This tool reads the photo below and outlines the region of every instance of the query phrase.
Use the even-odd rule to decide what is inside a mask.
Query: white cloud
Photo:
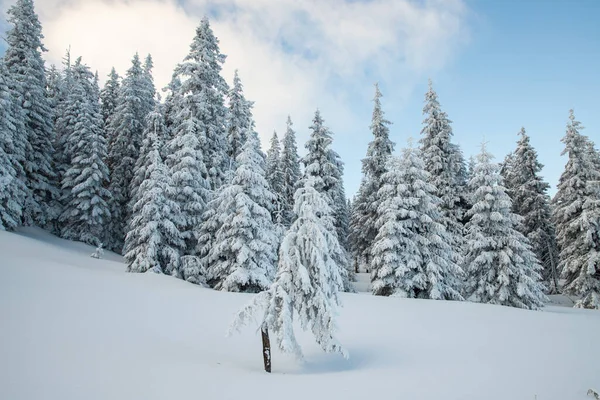
[[[357,95],[371,97],[373,82],[380,81],[388,88],[394,88],[396,101],[402,102],[410,93],[416,83],[447,64],[466,37],[465,22],[468,13],[462,0],[301,0],[187,0],[182,3],[175,0],[36,0],[36,6],[43,25],[49,61],[58,64],[70,44],[72,56],[82,56],[85,62],[105,77],[113,64],[122,75],[128,67],[133,53],[152,53],[155,63],[155,78],[158,88],[166,85],[176,64],[186,55],[197,25],[204,14],[211,14],[211,24],[221,43],[221,51],[228,55],[223,75],[230,82],[235,68],[239,69],[247,97],[255,102],[255,118],[264,143],[274,128],[283,129],[286,116],[291,113],[302,139],[305,135],[314,109],[320,107],[328,124],[336,129],[337,137],[365,131],[364,121],[358,122],[352,104]]]

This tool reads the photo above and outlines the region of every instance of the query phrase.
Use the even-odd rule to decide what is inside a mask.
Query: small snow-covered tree
[[[519,230],[529,239],[533,250],[543,267],[543,278],[551,293],[558,291],[558,255],[554,227],[551,220],[550,199],[546,192],[550,186],[539,175],[543,167],[537,158],[537,153],[532,146],[524,128],[522,128],[516,150],[506,159],[501,171],[506,189],[512,200],[512,211],[523,218]]]
[[[74,84],[67,100],[69,107],[77,111],[67,143],[70,161],[69,167],[65,173],[62,182],[64,208],[59,218],[61,225],[61,236],[67,239],[80,241],[92,245],[97,245],[106,239],[106,226],[110,216],[108,202],[111,197],[109,191],[104,187],[108,184],[109,172],[104,162],[107,150],[106,142],[102,130],[103,126],[102,117],[99,111],[98,99],[95,95],[93,76],[88,67],[78,59],[74,67]]]
[[[463,300],[461,293],[463,272],[456,262],[455,251],[450,244],[449,234],[440,221],[441,210],[440,206],[441,200],[435,195],[435,187],[429,183],[430,177],[420,156],[419,150],[410,147],[403,150],[403,156],[401,160],[390,158],[388,171],[382,175],[381,182],[382,186],[378,192],[379,201],[377,225],[378,232],[372,248],[372,290],[375,295],[394,295],[412,298],[423,298],[439,300]]]
[[[178,228],[181,223],[178,204],[171,199],[174,189],[167,169],[161,159],[159,142],[154,130],[149,130],[145,140],[145,146],[151,149],[146,158],[148,162],[146,169],[146,177],[139,187],[139,198],[133,207],[131,220],[125,242],[125,257],[129,272],[142,272],[152,271],[158,273],[174,274],[180,269],[180,249],[185,245]]]
[[[543,292],[544,287],[541,281],[541,265],[532,251],[529,241],[517,228],[521,218],[512,212],[512,202],[503,186],[498,164],[491,162],[492,156],[483,145],[470,184],[475,190],[472,198],[473,206],[469,213],[470,219],[466,227],[466,239],[464,263],[468,277],[467,290],[468,299],[477,302],[503,305],[528,309],[537,309],[542,307],[545,296]]]
[[[450,235],[451,245],[457,248],[462,247],[463,232],[462,219],[461,194],[464,190],[461,180],[464,163],[460,149],[451,142],[452,133],[451,122],[448,118],[446,113],[442,111],[437,94],[433,89],[431,80],[429,80],[429,89],[425,96],[425,104],[423,111],[425,118],[420,141],[422,156],[425,163],[425,167],[431,178],[431,183],[436,189],[437,196],[441,199],[442,221]]]
[[[236,160],[241,151],[242,147],[246,140],[248,135],[253,129],[254,122],[252,115],[253,102],[246,100],[243,91],[243,85],[236,69],[234,76],[233,85],[228,94],[229,102],[227,117],[227,135],[229,154],[230,160]]]
[[[2,59],[0,59],[0,230],[13,230],[21,224],[21,218],[27,192],[27,188],[24,181],[26,176],[23,167],[25,156],[26,142],[20,138],[23,127],[22,109],[15,92],[11,88],[11,84],[7,81],[11,78]]]
[[[553,200],[553,217],[556,225],[557,241],[559,245],[559,268],[565,281],[563,291],[568,294],[580,296],[580,300],[576,303],[576,307],[600,309],[600,172],[596,163],[597,154],[588,138],[580,133],[581,123],[575,119],[574,112],[570,110],[570,121],[567,126],[566,135],[561,139],[565,146],[562,154],[568,154],[568,161],[560,178],[557,192]]]
[[[229,332],[239,329],[264,310],[264,314],[260,316],[262,332],[270,331],[275,334],[275,342],[282,351],[292,353],[301,359],[302,353],[293,330],[294,315],[298,316],[302,329],[311,331],[320,347],[327,352],[339,352],[347,358],[347,354],[334,335],[336,329],[335,320],[336,310],[340,303],[338,293],[343,287],[342,279],[333,257],[333,252],[341,251],[336,237],[327,226],[332,212],[328,199],[315,188],[315,178],[308,178],[303,181],[304,186],[298,189],[295,196],[294,212],[298,216],[287,233],[280,248],[278,269],[275,281],[269,289],[257,295],[251,303],[238,312]]]
[[[177,109],[178,116],[182,113],[188,118],[192,118],[195,122],[195,127],[208,175],[208,183],[211,190],[216,190],[225,182],[225,178],[230,165],[226,127],[227,110],[224,103],[225,97],[229,89],[224,79],[220,73],[226,56],[220,53],[219,40],[215,37],[207,18],[203,18],[197,29],[188,54],[182,63],[176,67],[175,76],[180,79],[181,85],[179,89],[183,98],[179,103],[186,109]],[[187,124],[186,120],[176,117],[175,125]]]
[[[301,177],[300,165],[296,141],[295,133],[291,119],[288,115],[287,122],[287,128],[283,140],[283,147],[280,160],[282,175],[282,194],[281,198],[282,222],[284,226],[289,227],[294,219],[293,209],[294,199],[294,195]]]
[[[242,151],[236,160],[237,168],[230,183],[224,185],[217,195],[218,208],[222,223],[217,231],[213,246],[208,255],[208,263],[210,270],[210,275],[217,290],[240,292],[258,292],[268,289],[274,276],[277,256],[278,239],[270,212],[275,196],[265,178],[264,162],[256,135],[250,135],[243,146]]]
[[[53,113],[50,107],[51,103],[46,92],[46,75],[42,52],[47,51],[42,43],[42,28],[34,8],[33,0],[18,0],[8,10],[8,21],[12,26],[6,33],[7,48],[3,58],[10,79],[8,80],[20,103],[23,119],[23,132],[17,136],[24,136],[26,147],[22,167],[26,174],[27,195],[23,210],[22,218],[24,225],[33,225],[46,226],[51,220],[49,205],[57,198],[56,177],[52,169],[53,145]]]
[[[377,233],[377,228],[376,224],[378,204],[377,193],[381,186],[381,177],[386,171],[387,162],[393,151],[395,145],[389,138],[389,126],[391,122],[386,119],[381,103],[382,95],[376,83],[375,88],[374,106],[370,128],[374,139],[369,143],[366,156],[362,161],[362,167],[363,177],[356,197],[353,203],[353,208],[351,212],[350,231],[350,247],[353,251],[354,261],[357,265],[357,270],[371,271],[371,258],[370,254],[372,245]]]

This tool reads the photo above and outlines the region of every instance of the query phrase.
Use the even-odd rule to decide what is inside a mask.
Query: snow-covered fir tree
[[[52,169],[53,145],[53,116],[46,90],[46,76],[42,52],[46,50],[42,43],[42,28],[34,8],[33,0],[18,0],[8,9],[9,22],[12,26],[6,33],[7,48],[3,58],[10,78],[11,89],[16,93],[23,111],[24,138],[27,142],[23,165],[26,175],[25,183],[28,190],[22,216],[23,224],[45,226],[52,221],[49,206],[58,195],[56,177]]]
[[[246,100],[243,91],[243,87],[237,69],[234,74],[233,85],[228,94],[229,102],[227,117],[227,135],[229,156],[232,160],[236,160],[238,155],[241,153],[241,149],[246,140],[248,135],[253,129],[254,123],[252,113],[253,102]]]
[[[128,208],[131,199],[130,188],[136,162],[140,151],[147,112],[147,105],[154,94],[148,91],[147,78],[138,55],[134,55],[131,66],[122,82],[116,108],[110,120],[108,129],[112,135],[112,140],[109,144],[109,152],[107,164],[111,166],[111,172],[109,189],[113,197],[110,204],[111,216],[111,222],[108,228],[110,239],[106,247],[118,253],[122,251],[125,235],[126,224],[129,217]]]
[[[307,155],[301,159],[305,166],[302,181],[312,180],[314,188],[322,194],[328,202],[329,206],[332,211],[329,218],[332,228],[332,232],[338,240],[339,246],[338,227],[339,222],[337,219],[335,206],[339,204],[341,178],[340,171],[339,156],[331,149],[332,141],[332,132],[325,126],[319,110],[317,110],[313,120],[313,124],[310,128],[312,132],[305,146],[307,150]],[[348,260],[348,255],[343,247],[338,246],[342,251],[338,253],[334,253],[333,256],[343,278],[345,290],[351,291],[353,287],[351,283],[353,276],[353,270]]]
[[[289,227],[294,219],[293,209],[294,201],[294,195],[301,177],[300,164],[295,133],[293,129],[293,124],[289,115],[287,121],[287,128],[283,140],[283,146],[280,160],[282,175],[282,183],[281,210],[282,222],[285,227]]]
[[[278,236],[271,218],[270,209],[276,197],[265,177],[265,164],[260,149],[260,144],[256,135],[249,135],[236,161],[237,167],[231,182],[222,187],[217,196],[222,223],[217,232],[213,246],[208,255],[209,274],[217,290],[255,293],[268,289],[273,280],[277,260]]]
[[[403,297],[442,300],[464,300],[461,294],[463,271],[456,261],[455,251],[450,244],[449,234],[440,222],[441,212],[440,206],[441,200],[437,197],[435,187],[429,183],[430,177],[420,156],[420,150],[410,147],[403,150],[402,160],[390,157],[387,171],[381,178],[381,187],[378,194],[379,200],[377,225],[378,232],[372,247],[372,290],[375,295],[395,295]]]
[[[120,90],[120,77],[114,67],[113,67],[103,88],[100,93],[101,111],[105,128],[105,132],[108,146],[112,149],[112,144],[114,140],[114,133],[112,130],[112,125],[110,120],[115,113],[117,107]],[[108,167],[112,169],[111,165]]]
[[[181,105],[182,109],[177,116],[177,122],[172,133],[173,138],[168,142],[165,151],[167,155],[166,162],[172,180],[173,190],[172,199],[179,207],[181,214],[181,224],[179,228],[186,245],[180,249],[183,255],[195,255],[195,250],[198,242],[202,221],[202,216],[211,195],[208,179],[209,178],[206,166],[206,159],[202,149],[200,131],[202,123],[195,118],[192,111],[194,107],[192,95],[183,100],[185,104]]]
[[[224,79],[220,73],[226,56],[220,53],[218,40],[211,29],[208,18],[204,18],[197,29],[188,54],[182,63],[177,66],[175,74],[181,81],[180,91],[183,98],[179,102],[185,109],[177,109],[177,116],[181,113],[194,120],[196,134],[201,145],[201,149],[208,174],[208,182],[211,190],[215,190],[223,184],[230,165],[226,127],[227,110],[224,103],[224,99],[229,89]],[[179,119],[175,125],[188,122]]]
[[[463,229],[462,223],[463,217],[463,210],[461,206],[461,193],[466,192],[460,177],[467,178],[460,174],[464,167],[464,162],[459,148],[451,143],[452,132],[451,123],[446,114],[441,109],[437,94],[433,89],[431,80],[429,80],[429,89],[425,96],[425,104],[423,111],[425,118],[420,141],[422,156],[425,163],[425,167],[431,178],[431,183],[436,189],[437,196],[441,199],[442,221],[450,236],[450,244],[456,248],[462,247]]]
[[[144,76],[143,74],[144,80],[143,81],[145,85],[145,91],[147,95],[143,97],[144,104],[143,107],[143,113],[147,115],[154,110],[155,105],[156,101],[156,94],[157,94],[152,72],[154,67],[154,63],[151,55],[148,54],[144,62],[143,68]]]
[[[13,230],[20,225],[27,189],[24,182],[25,178],[25,173],[23,169],[23,163],[25,156],[25,141],[19,139],[19,134],[23,128],[23,121],[20,103],[17,99],[16,94],[11,88],[12,85],[8,82],[10,76],[2,59],[0,59],[0,230]]]
[[[129,272],[143,272],[152,271],[158,273],[177,274],[180,267],[180,250],[184,245],[178,226],[182,223],[178,205],[171,198],[175,192],[167,169],[161,158],[160,151],[160,142],[156,134],[156,129],[149,128],[144,139],[144,148],[151,149],[145,157],[145,178],[139,188],[139,198],[133,206],[131,219],[125,243],[125,257]],[[154,112],[148,119],[150,123],[161,123],[161,117]]]
[[[163,149],[165,135],[167,130],[163,113],[163,107],[160,103],[156,103],[154,110],[147,115],[146,122],[146,126],[143,134],[143,138],[139,156],[136,162],[130,188],[131,198],[129,208],[133,210],[134,205],[138,202],[142,194],[139,189],[143,181],[148,177],[147,172],[149,167],[154,161],[151,157],[150,153],[156,148]]]
[[[181,81],[175,73],[168,85],[161,90],[166,94],[164,102],[164,107],[165,121],[168,131],[166,140],[170,140],[172,138],[170,134],[174,126],[179,106],[182,100],[183,93],[181,91]]]
[[[540,273],[542,268],[531,248],[529,240],[517,229],[521,218],[512,212],[512,202],[503,186],[498,164],[491,162],[492,156],[482,144],[482,150],[477,159],[474,175],[469,184],[475,189],[472,198],[473,206],[469,213],[470,219],[466,226],[466,238],[464,263],[468,278],[466,294],[471,301],[509,306],[528,309],[539,309],[545,299]]]
[[[544,181],[540,175],[543,166],[538,160],[537,155],[524,128],[522,128],[516,150],[506,159],[501,172],[504,179],[504,185],[512,201],[512,211],[523,218],[519,230],[529,239],[533,250],[543,267],[542,275],[547,288],[552,293],[558,292],[558,255],[554,227],[551,219],[550,198],[547,194],[550,185]]]
[[[94,77],[87,66],[78,59],[73,68],[74,83],[66,101],[69,109],[74,109],[76,116],[72,122],[71,132],[67,140],[67,149],[70,162],[62,181],[63,198],[62,203],[64,207],[59,218],[61,229],[61,236],[66,239],[79,241],[93,245],[98,245],[106,240],[106,226],[110,216],[108,202],[111,197],[109,191],[104,187],[108,184],[109,174],[108,168],[103,161],[106,157],[107,147],[103,132],[103,123],[99,108],[97,93],[94,82]]]
[[[272,212],[273,221],[283,223],[282,209],[283,183],[283,172],[281,162],[281,146],[276,132],[274,132],[270,142],[270,146],[267,151],[265,171],[266,173],[266,178],[272,191],[275,195],[275,199],[271,208]]]
[[[293,330],[294,315],[297,315],[302,329],[311,331],[320,347],[327,352],[340,352],[347,358],[347,354],[335,336],[336,325],[335,320],[336,310],[340,304],[338,292],[343,288],[342,277],[335,263],[333,254],[342,251],[338,244],[336,235],[328,227],[327,217],[332,213],[327,197],[315,188],[315,179],[311,177],[303,181],[303,187],[299,188],[295,195],[294,213],[298,216],[287,233],[280,248],[277,274],[274,282],[270,289],[257,295],[254,300],[238,313],[231,327],[231,331],[237,330],[258,316],[261,326],[274,334],[276,345],[284,352],[292,353],[301,358],[302,352]]]
[[[581,123],[575,119],[574,113],[571,109],[565,136],[561,140],[565,145],[562,155],[568,154],[568,158],[565,168],[559,180],[558,190],[553,200],[553,216],[556,226],[557,241],[559,245],[559,267],[565,280],[563,290],[567,294],[579,296],[580,300],[576,303],[576,307],[600,309],[600,173],[595,162],[596,155],[589,138],[580,133]]]
[[[385,118],[381,103],[382,95],[376,83],[375,88],[374,106],[370,128],[374,139],[369,143],[366,156],[362,161],[362,167],[363,177],[351,211],[350,234],[350,244],[357,270],[371,271],[371,258],[370,253],[373,242],[377,234],[377,228],[376,224],[378,203],[377,194],[381,186],[380,180],[386,169],[387,162],[393,151],[395,144],[389,139],[389,125],[392,123]]]

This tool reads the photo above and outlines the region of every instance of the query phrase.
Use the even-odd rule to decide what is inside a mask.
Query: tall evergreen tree
[[[215,281],[215,289],[225,291],[258,292],[268,289],[274,276],[277,257],[278,238],[275,231],[270,212],[275,196],[265,178],[265,163],[260,151],[258,138],[254,135],[250,135],[236,161],[237,167],[231,182],[223,186],[217,195],[222,222],[216,234],[215,242],[209,254],[210,275]]]
[[[23,126],[22,109],[16,93],[12,90],[9,82],[10,76],[2,59],[0,59],[0,230],[13,230],[20,225],[27,192],[25,184],[25,172],[23,168],[23,163],[25,156],[26,142],[20,139]]]
[[[562,153],[568,155],[568,161],[560,178],[557,192],[553,200],[553,216],[556,226],[557,241],[559,245],[559,268],[565,281],[563,291],[568,294],[580,296],[580,300],[576,303],[576,307],[600,309],[600,172],[597,168],[593,146],[588,138],[580,133],[581,123],[575,119],[574,113],[571,109],[566,134],[561,140],[566,145]]]
[[[451,123],[447,116],[441,109],[437,94],[433,89],[431,80],[429,80],[429,89],[425,96],[425,105],[423,111],[425,118],[420,141],[422,156],[425,163],[425,167],[431,178],[431,183],[436,189],[437,196],[441,199],[442,217],[443,224],[450,235],[451,245],[458,249],[462,246],[463,230],[462,222],[463,218],[461,204],[461,193],[466,192],[461,184],[461,178],[465,178],[461,173],[464,167],[464,162],[459,148],[451,143],[452,132]]]
[[[265,172],[266,172],[266,178],[272,191],[275,196],[272,208],[271,206],[273,221],[283,223],[282,207],[283,185],[283,172],[281,162],[281,146],[276,132],[274,131],[271,141],[271,145],[267,152]]]
[[[99,111],[98,97],[94,82],[94,77],[87,66],[79,58],[73,68],[74,82],[73,87],[67,98],[68,108],[76,110],[76,117],[73,122],[72,130],[67,142],[70,164],[63,178],[62,187],[65,196],[63,200],[64,208],[60,216],[61,228],[61,236],[67,239],[79,241],[93,245],[98,245],[105,242],[106,224],[110,215],[108,205],[111,196],[105,186],[108,182],[109,172],[103,161],[106,157],[106,143],[102,130],[103,126],[102,117]]]
[[[371,252],[373,257],[372,290],[375,295],[395,295],[412,298],[426,298],[440,300],[462,300],[461,291],[461,280],[463,273],[456,261],[455,251],[449,243],[449,234],[440,222],[440,200],[435,193],[435,187],[429,183],[430,179],[419,151],[410,147],[403,150],[403,156],[401,160],[390,158],[388,171],[382,175],[378,196],[380,200],[377,220],[378,232]]]
[[[287,122],[287,128],[283,140],[283,147],[280,161],[282,174],[282,194],[281,198],[282,222],[284,226],[289,227],[294,219],[293,209],[294,199],[294,195],[298,185],[298,182],[301,177],[300,165],[295,134],[291,119],[288,115]]]
[[[301,358],[303,354],[294,334],[293,327],[294,314],[298,315],[301,327],[305,330],[310,329],[320,347],[327,352],[340,352],[347,358],[347,354],[334,335],[336,330],[335,319],[336,310],[340,303],[338,294],[343,285],[339,270],[335,264],[334,253],[342,251],[325,217],[332,213],[327,197],[314,187],[315,177],[309,177],[302,182],[304,186],[297,190],[295,200],[294,211],[297,217],[286,235],[280,248],[278,269],[275,281],[268,291],[264,291],[255,297],[252,302],[238,313],[230,330],[238,329],[249,322],[260,312],[262,332],[269,330],[275,334],[275,342],[282,351],[292,353]]]
[[[112,126],[110,120],[115,113],[117,108],[120,89],[120,77],[117,73],[114,67],[113,67],[103,88],[100,94],[101,106],[101,112],[103,117],[103,121],[106,128],[106,138],[110,148],[112,148],[112,144],[114,140],[114,133],[111,128]]]
[[[204,18],[197,29],[188,54],[182,63],[177,66],[175,73],[181,82],[181,95],[185,101],[180,101],[184,110],[178,109],[176,114],[182,113],[195,121],[195,130],[201,145],[201,149],[208,174],[208,180],[211,190],[219,188],[225,181],[225,177],[230,165],[226,128],[226,118],[227,110],[224,104],[224,98],[228,91],[228,86],[220,73],[226,56],[220,53],[218,40],[211,29],[208,19]]]
[[[201,123],[193,116],[194,98],[188,95],[184,100],[181,111],[177,116],[175,128],[172,134],[173,138],[169,141],[165,150],[167,155],[166,162],[172,180],[173,190],[172,198],[179,207],[181,214],[181,224],[179,228],[186,245],[180,249],[183,255],[195,255],[195,251],[199,238],[203,214],[211,195],[209,184],[209,176],[206,166],[206,159],[202,150],[201,137],[198,133]]]
[[[152,73],[154,67],[154,63],[151,55],[149,53],[145,60],[143,67],[144,76],[143,82],[145,86],[145,91],[147,95],[143,97],[144,105],[143,113],[147,115],[154,110],[156,101],[156,94],[157,94]]]
[[[242,147],[246,140],[249,132],[253,130],[254,121],[252,115],[252,108],[254,103],[246,100],[243,91],[243,85],[236,69],[234,76],[233,85],[228,94],[229,102],[227,117],[227,135],[229,156],[232,160],[236,160],[241,151]]]
[[[333,253],[333,257],[339,269],[344,281],[344,288],[349,291],[352,291],[350,264],[345,250],[339,245],[339,241],[336,217],[335,212],[336,201],[340,194],[341,179],[339,165],[337,161],[340,157],[331,149],[332,139],[332,132],[325,126],[319,110],[317,110],[313,120],[313,124],[310,128],[312,131],[309,139],[306,144],[307,154],[301,159],[305,166],[304,173],[302,181],[311,180],[313,183],[313,187],[323,195],[332,211],[328,218],[332,229],[332,232],[338,240],[338,247],[343,250],[338,253]]]
[[[381,103],[382,95],[376,83],[375,90],[374,107],[372,117],[372,122],[370,128],[374,139],[369,143],[366,156],[362,161],[362,168],[363,176],[359,190],[354,202],[351,216],[350,229],[350,246],[353,250],[354,261],[358,270],[371,270],[371,259],[370,252],[377,233],[377,228],[376,224],[378,204],[377,194],[381,186],[381,177],[386,171],[387,162],[393,151],[395,144],[389,139],[389,125],[392,123],[385,118]]]
[[[45,226],[50,222],[50,212],[49,205],[58,195],[55,175],[52,169],[53,143],[53,116],[46,90],[46,76],[42,52],[46,50],[42,43],[42,28],[34,8],[33,0],[18,0],[8,9],[9,23],[13,25],[6,34],[7,47],[4,59],[10,77],[11,89],[15,91],[23,109],[24,127],[27,143],[27,148],[23,165],[26,175],[27,196],[22,218],[25,224]]]
[[[512,203],[503,186],[498,164],[491,163],[492,155],[482,146],[470,185],[476,189],[472,198],[473,206],[469,213],[470,219],[466,227],[466,239],[464,264],[468,275],[467,292],[468,298],[472,301],[530,309],[537,309],[541,307],[545,298],[541,281],[541,267],[531,248],[529,241],[517,228],[520,222],[520,217],[512,212]]]
[[[165,121],[167,129],[167,141],[173,138],[171,134],[175,126],[177,113],[182,100],[181,81],[175,73],[170,82],[162,91],[167,93],[165,97],[164,106]]]
[[[154,128],[149,128],[144,139],[144,148],[151,149],[145,156],[145,177],[139,188],[139,197],[133,207],[131,220],[125,243],[125,257],[129,272],[143,272],[152,271],[158,273],[177,274],[180,267],[180,250],[184,245],[178,227],[181,223],[178,204],[171,199],[174,193],[169,174],[160,156],[160,141],[156,134],[156,128],[160,130],[161,117],[153,112],[148,119]]]
[[[111,250],[121,253],[123,247],[126,224],[129,217],[128,212],[128,206],[131,199],[130,188],[135,166],[140,150],[147,112],[147,106],[153,95],[148,89],[146,73],[143,69],[137,53],[132,60],[132,65],[127,72],[120,88],[117,107],[109,122],[109,130],[113,136],[110,146],[107,164],[112,166],[109,189],[113,197],[111,203],[111,220],[109,230],[111,239],[107,246]]]
[[[543,166],[538,160],[536,151],[532,146],[524,128],[522,128],[516,150],[505,162],[501,170],[507,192],[510,196],[512,201],[512,211],[523,218],[519,230],[529,239],[533,250],[543,267],[542,275],[547,286],[553,294],[558,291],[558,254],[554,228],[551,218],[550,199],[546,192],[550,186],[539,175]]]

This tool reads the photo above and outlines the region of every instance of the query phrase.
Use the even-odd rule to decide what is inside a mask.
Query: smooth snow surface
[[[224,336],[235,312],[250,300],[251,295],[218,292],[156,274],[127,274],[120,258],[107,251],[101,260],[91,258],[92,247],[58,239],[40,230],[27,228],[17,234],[0,231],[0,399],[13,400],[43,399],[47,400],[218,399],[425,399],[546,400],[587,399],[587,389],[600,386],[600,312],[552,306],[538,312],[472,303],[382,298],[364,294],[342,294],[343,307],[338,320],[340,341],[350,353],[349,361],[339,355],[322,353],[309,335],[297,334],[307,360],[303,364],[274,350],[272,374],[263,373],[260,336],[254,327],[228,339]]]

